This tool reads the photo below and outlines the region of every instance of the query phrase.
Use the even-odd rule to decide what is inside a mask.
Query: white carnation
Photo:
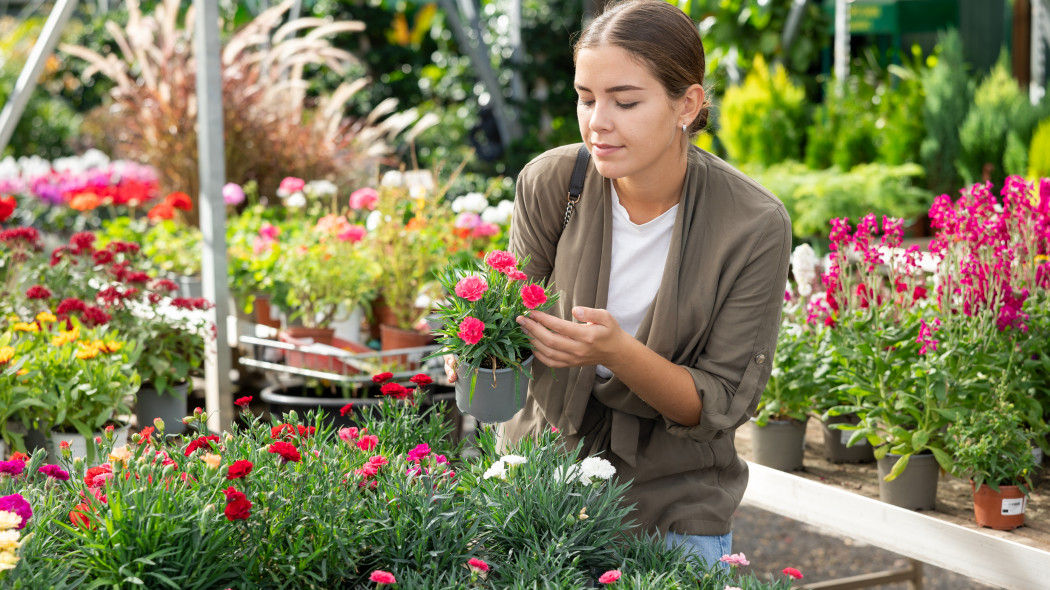
[[[284,201],[284,206],[291,208],[297,208],[302,207],[306,205],[306,200],[305,196],[300,190],[288,196]]]
[[[500,460],[504,463],[509,466],[513,466],[523,464],[527,462],[527,458],[522,456],[516,455],[503,455]]]
[[[615,467],[607,460],[597,457],[588,457],[581,462],[580,469],[579,481],[585,485],[592,485],[594,479],[607,480],[613,477],[616,472]]]
[[[559,467],[553,474],[554,481],[558,483],[570,483],[570,484],[578,479],[580,474],[580,467],[577,465],[571,465],[567,467]]]
[[[319,197],[330,196],[335,195],[338,191],[338,187],[333,183],[327,180],[315,180],[308,182],[305,188],[312,196]]]
[[[453,201],[452,208],[455,213],[467,212],[480,213],[489,205],[487,199],[483,194],[474,192],[457,198]]]
[[[501,460],[493,463],[488,470],[484,473],[483,478],[488,479],[495,477],[506,480],[506,467],[503,461]]]
[[[370,213],[366,219],[365,223],[367,231],[371,232],[376,230],[379,227],[382,220],[382,214],[379,210],[375,210]]]

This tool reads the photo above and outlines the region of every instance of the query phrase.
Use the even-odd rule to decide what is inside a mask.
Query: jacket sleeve
[[[560,223],[553,222],[552,216],[556,215],[557,203],[552,203],[552,198],[544,198],[541,179],[536,178],[537,174],[536,168],[531,162],[520,173],[516,183],[514,205],[509,236],[509,251],[519,258],[529,255],[529,264],[522,269],[530,278],[536,280],[545,279],[549,280],[553,271],[560,231]]]
[[[783,206],[772,209],[760,237],[755,243],[745,265],[736,278],[712,326],[709,339],[691,366],[687,366],[702,402],[701,420],[697,426],[686,427],[664,418],[669,432],[675,435],[706,443],[740,426],[750,418],[770,377],[784,299],[791,245],[791,224]]]

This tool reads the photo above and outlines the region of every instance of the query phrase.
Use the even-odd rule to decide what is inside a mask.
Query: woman
[[[659,0],[632,0],[611,6],[588,26],[574,48],[580,134],[592,157],[581,197],[564,231],[566,192],[579,145],[548,150],[527,165],[518,178],[509,250],[532,258],[524,270],[531,278],[548,278],[563,295],[552,312],[517,318],[534,342],[536,361],[526,406],[503,430],[509,441],[556,426],[573,447],[582,437],[586,454],[600,453],[615,464],[619,478],[634,480],[626,498],[638,506],[632,517],[647,529],[665,534],[669,545],[683,543],[710,564],[731,552],[731,517],[747,485],[747,468],[734,447],[735,430],[749,419],[770,374],[790,256],[790,221],[782,204],[764,188],[712,155],[693,146],[689,138],[707,125],[704,52],[696,26],[680,9]]]

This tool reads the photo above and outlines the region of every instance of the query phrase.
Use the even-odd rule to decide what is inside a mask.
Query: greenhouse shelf
[[[750,479],[742,502],[762,509],[903,555],[917,561],[946,569],[988,584],[1014,590],[1031,590],[1050,587],[1050,547],[1030,546],[986,532],[965,527],[919,512],[901,508],[830,485],[749,462]],[[857,588],[875,585],[833,585],[838,580],[825,585],[806,586],[816,588]]]

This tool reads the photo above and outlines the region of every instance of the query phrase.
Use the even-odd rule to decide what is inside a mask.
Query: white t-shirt
[[[620,203],[615,187],[612,183],[613,225],[611,267],[607,309],[627,333],[635,335],[657,293],[665,266],[678,206],[677,204],[653,220],[640,225],[632,222],[627,211]],[[613,374],[604,365],[598,365],[596,372],[599,377],[608,378]]]

